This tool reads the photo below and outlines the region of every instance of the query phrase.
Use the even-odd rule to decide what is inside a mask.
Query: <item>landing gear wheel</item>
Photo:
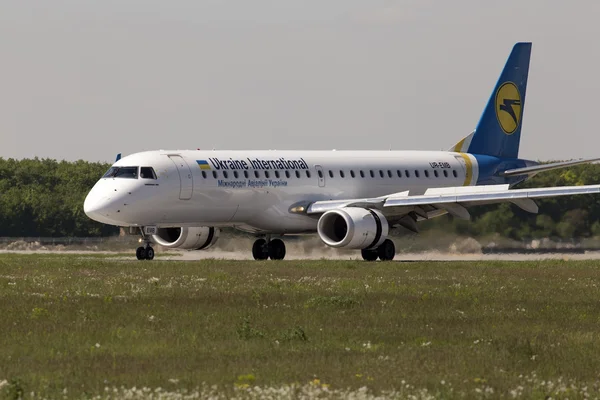
[[[381,261],[392,261],[395,255],[395,246],[393,242],[389,239],[386,239],[377,249],[377,254]]]
[[[283,241],[279,239],[274,239],[269,242],[268,247],[268,253],[271,260],[282,260],[284,259],[286,254],[286,250],[285,245]]]
[[[145,259],[147,260],[151,260],[154,258],[155,254],[154,250],[152,247],[148,246],[145,250]]]
[[[252,254],[254,259],[257,260],[264,260],[268,259],[269,255],[266,239],[257,239],[254,243],[252,249]]]
[[[378,253],[377,250],[366,249],[362,249],[361,252],[361,253],[363,260],[368,261],[376,261],[378,257]]]
[[[138,247],[136,250],[136,258],[139,260],[143,260],[146,258],[145,255],[145,248],[143,247]]]

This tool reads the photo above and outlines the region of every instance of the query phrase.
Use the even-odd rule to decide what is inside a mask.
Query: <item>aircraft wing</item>
[[[413,212],[422,220],[446,212],[458,218],[465,219],[471,219],[467,208],[473,206],[506,202],[510,202],[531,213],[538,213],[538,206],[533,199],[561,196],[600,193],[600,185],[572,186],[520,189],[509,189],[509,185],[488,185],[490,186],[437,188],[429,189],[422,195],[411,195],[408,191],[375,198],[322,201],[318,201],[307,205],[305,213],[310,214],[321,214],[327,211],[343,207],[352,207],[375,208],[380,210],[385,214],[398,218]]]
[[[569,161],[555,163],[543,164],[527,167],[508,170],[503,172],[502,175],[505,176],[534,175],[540,172],[577,165],[595,162],[600,161],[600,158],[590,158],[586,159],[581,159]]]

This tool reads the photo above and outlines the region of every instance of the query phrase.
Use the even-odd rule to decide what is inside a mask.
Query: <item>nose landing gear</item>
[[[136,258],[139,260],[151,260],[154,258],[155,254],[154,250],[148,243],[147,247],[145,247],[141,246],[136,249]]]
[[[155,257],[155,252],[148,237],[145,234],[143,228],[140,228],[142,239],[144,245],[137,248],[136,251],[136,258],[139,260],[151,260]]]
[[[276,239],[270,240],[270,236],[267,236],[267,239],[260,238],[255,241],[252,248],[252,255],[255,260],[265,260],[269,258],[272,260],[283,260],[286,254],[286,250],[285,243],[280,239]]]

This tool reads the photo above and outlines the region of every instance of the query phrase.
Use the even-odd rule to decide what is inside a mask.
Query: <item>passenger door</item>
[[[187,200],[191,199],[193,192],[193,179],[191,170],[189,166],[182,156],[178,155],[169,155],[169,157],[176,167],[178,171],[180,179],[180,191],[179,198],[182,200]]]

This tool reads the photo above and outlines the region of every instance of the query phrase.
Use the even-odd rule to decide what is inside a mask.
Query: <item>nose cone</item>
[[[118,226],[122,221],[117,217],[121,215],[118,205],[121,201],[120,197],[113,194],[111,194],[116,192],[116,188],[112,188],[103,181],[99,181],[88,194],[84,202],[83,208],[85,213],[90,219],[106,224]]]
[[[108,223],[107,220],[108,208],[107,210],[108,202],[105,196],[101,195],[95,186],[87,195],[83,206],[85,214],[91,219],[100,222],[104,223]]]

